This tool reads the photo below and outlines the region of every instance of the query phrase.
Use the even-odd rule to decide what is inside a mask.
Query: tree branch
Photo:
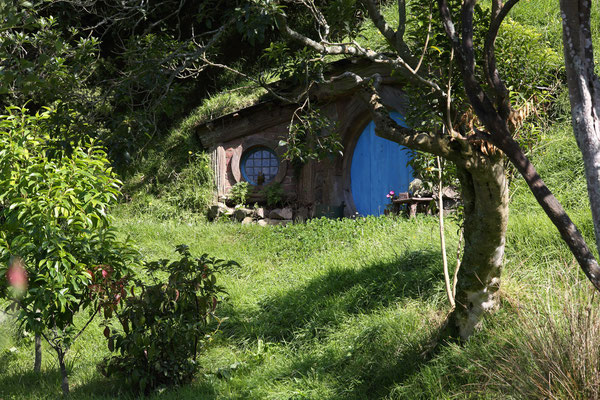
[[[377,135],[384,138],[413,149],[428,152],[445,158],[456,163],[458,165],[467,168],[476,168],[478,158],[471,146],[466,143],[459,143],[460,139],[447,136],[432,132],[428,132],[418,131],[398,125],[389,115],[389,111],[384,104],[377,90],[381,79],[377,73],[375,76],[367,78],[356,77],[357,82],[359,82],[362,90],[359,91],[359,96],[366,104],[375,123]]]
[[[484,43],[484,69],[487,81],[491,87],[495,90],[496,104],[497,108],[502,118],[508,118],[511,111],[509,93],[504,83],[500,77],[499,72],[497,68],[495,56],[495,42],[501,25],[507,15],[512,8],[520,0],[509,0],[503,7],[500,0],[494,0],[492,10],[492,17],[488,31]]]
[[[346,43],[332,43],[318,42],[310,38],[299,33],[288,26],[286,17],[282,14],[277,14],[275,17],[281,33],[289,38],[297,41],[321,54],[328,55],[349,55],[365,57],[373,62],[387,64],[395,68],[408,78],[417,83],[426,85],[441,95],[444,93],[437,83],[420,75],[400,56],[396,58],[391,58],[385,54],[366,49],[355,42],[350,44]]]
[[[539,203],[553,223],[577,260],[583,271],[596,288],[600,291],[600,266],[592,254],[583,237],[562,206],[543,181],[532,164],[512,137],[505,118],[497,112],[489,98],[485,93],[475,75],[472,37],[473,33],[473,8],[476,0],[464,0],[461,12],[463,37],[462,42],[456,33],[449,8],[446,0],[438,0],[440,11],[446,32],[459,56],[458,61],[461,68],[465,90],[477,116],[483,123],[490,134],[484,134],[483,137],[504,152],[522,175]],[[503,13],[500,9],[498,17]]]
[[[86,323],[82,328],[74,337],[72,341],[72,342],[76,341],[78,337],[82,334],[93,320],[97,314],[99,309],[97,307],[96,310],[94,312],[90,317]]]
[[[394,48],[403,59],[408,60],[409,63],[414,65],[415,61],[406,44],[403,37],[405,29],[406,16],[404,0],[399,0],[399,30],[395,31],[389,26],[380,12],[378,6],[374,0],[362,0],[363,4],[367,7],[370,19],[385,38],[388,43]]]

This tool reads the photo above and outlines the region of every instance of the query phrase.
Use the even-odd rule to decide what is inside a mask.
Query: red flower
[[[28,279],[27,272],[24,267],[22,261],[17,258],[12,260],[10,265],[6,273],[7,280],[9,284],[19,291],[23,291],[27,289],[28,283]]]

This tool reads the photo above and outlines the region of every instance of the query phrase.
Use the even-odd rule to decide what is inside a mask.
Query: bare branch
[[[90,317],[86,323],[82,328],[74,337],[72,341],[72,342],[76,341],[78,337],[82,334],[93,320],[97,314],[99,310],[100,309],[96,309],[92,315]]]
[[[380,12],[378,6],[374,0],[362,0],[363,4],[367,7],[370,19],[385,38],[388,43],[396,50],[401,57],[409,62],[409,63],[414,65],[415,61],[406,44],[404,41],[403,37],[405,29],[405,21],[406,17],[405,12],[405,4],[399,4],[399,16],[401,17],[399,23],[399,31],[395,31],[389,26]],[[400,23],[404,20],[400,31]],[[402,19],[401,13],[405,13]]]
[[[346,43],[332,43],[318,42],[299,33],[288,26],[286,16],[279,14],[275,16],[279,28],[282,33],[292,39],[298,41],[304,45],[311,48],[320,53],[326,55],[351,55],[364,57],[376,63],[380,63],[387,64],[395,68],[405,76],[410,79],[418,83],[423,84],[433,89],[441,95],[443,95],[443,91],[436,82],[425,78],[417,73],[402,57],[392,58],[382,53],[379,53],[369,49],[364,48],[354,41],[350,44]]]
[[[214,63],[203,57],[202,61],[207,65],[214,67],[222,68],[223,69],[236,74],[255,83],[256,84],[264,88],[273,96],[277,99],[287,104],[295,103],[295,101],[287,98],[280,95],[276,92],[268,85],[266,85],[258,80],[240,71],[229,66],[224,64]]]
[[[431,11],[430,11],[428,27],[426,39],[423,48],[420,58],[415,68],[415,73],[418,72],[428,48],[428,46],[431,34],[432,22],[432,18],[433,16]]]
[[[494,89],[496,98],[496,105],[501,117],[506,118],[510,115],[511,109],[509,93],[504,83],[500,77],[499,72],[497,68],[495,56],[495,42],[500,26],[512,8],[519,0],[509,0],[503,7],[500,0],[494,0],[492,10],[492,19],[485,39],[484,48],[484,61],[486,78],[490,86]]]

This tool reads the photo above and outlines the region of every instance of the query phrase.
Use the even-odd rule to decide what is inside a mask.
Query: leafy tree
[[[119,182],[112,172],[104,151],[92,142],[85,147],[75,146],[67,154],[58,141],[49,134],[48,125],[53,115],[50,110],[30,116],[25,108],[8,108],[9,114],[0,117],[0,276],[7,276],[8,280],[0,280],[0,297],[13,297],[12,308],[18,311],[18,319],[25,330],[43,336],[56,353],[62,377],[62,390],[66,394],[69,390],[65,358],[69,348],[102,309],[108,316],[126,294],[124,287],[129,264],[135,260],[136,255],[128,244],[119,240],[110,225],[109,207],[116,203],[119,192]],[[89,310],[88,321],[78,328],[74,319],[79,312]],[[94,282],[106,278],[109,274],[111,283],[102,290]],[[20,285],[15,285],[15,276],[20,276]]]

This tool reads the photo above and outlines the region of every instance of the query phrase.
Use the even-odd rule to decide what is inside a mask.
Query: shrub
[[[210,164],[210,156],[206,153],[197,153],[195,154],[190,154],[189,162],[179,173],[175,174],[175,179],[171,184],[164,187],[162,195],[168,202],[174,206],[197,212],[204,212],[213,201],[214,194],[213,173]]]
[[[205,254],[198,258],[192,257],[187,246],[181,245],[175,249],[181,256],[181,260],[170,262],[163,260],[147,263],[146,268],[154,284],[148,285],[138,282],[118,316],[120,328],[116,329],[106,326],[104,333],[108,340],[108,350],[120,354],[105,358],[98,368],[104,375],[120,377],[134,389],[146,393],[152,389],[160,386],[179,385],[190,381],[197,370],[196,355],[210,337],[214,328],[209,327],[210,319],[217,319],[214,314],[218,301],[218,296],[224,293],[224,289],[216,284],[216,273],[236,263],[212,258]],[[165,283],[158,276],[165,272],[170,275]]]
[[[263,190],[266,200],[268,207],[274,207],[282,204],[284,196],[284,191],[280,183],[276,182],[269,185]]]
[[[250,189],[250,183],[243,181],[235,184],[231,189],[229,193],[229,199],[236,205],[242,205],[246,204],[248,197]]]

